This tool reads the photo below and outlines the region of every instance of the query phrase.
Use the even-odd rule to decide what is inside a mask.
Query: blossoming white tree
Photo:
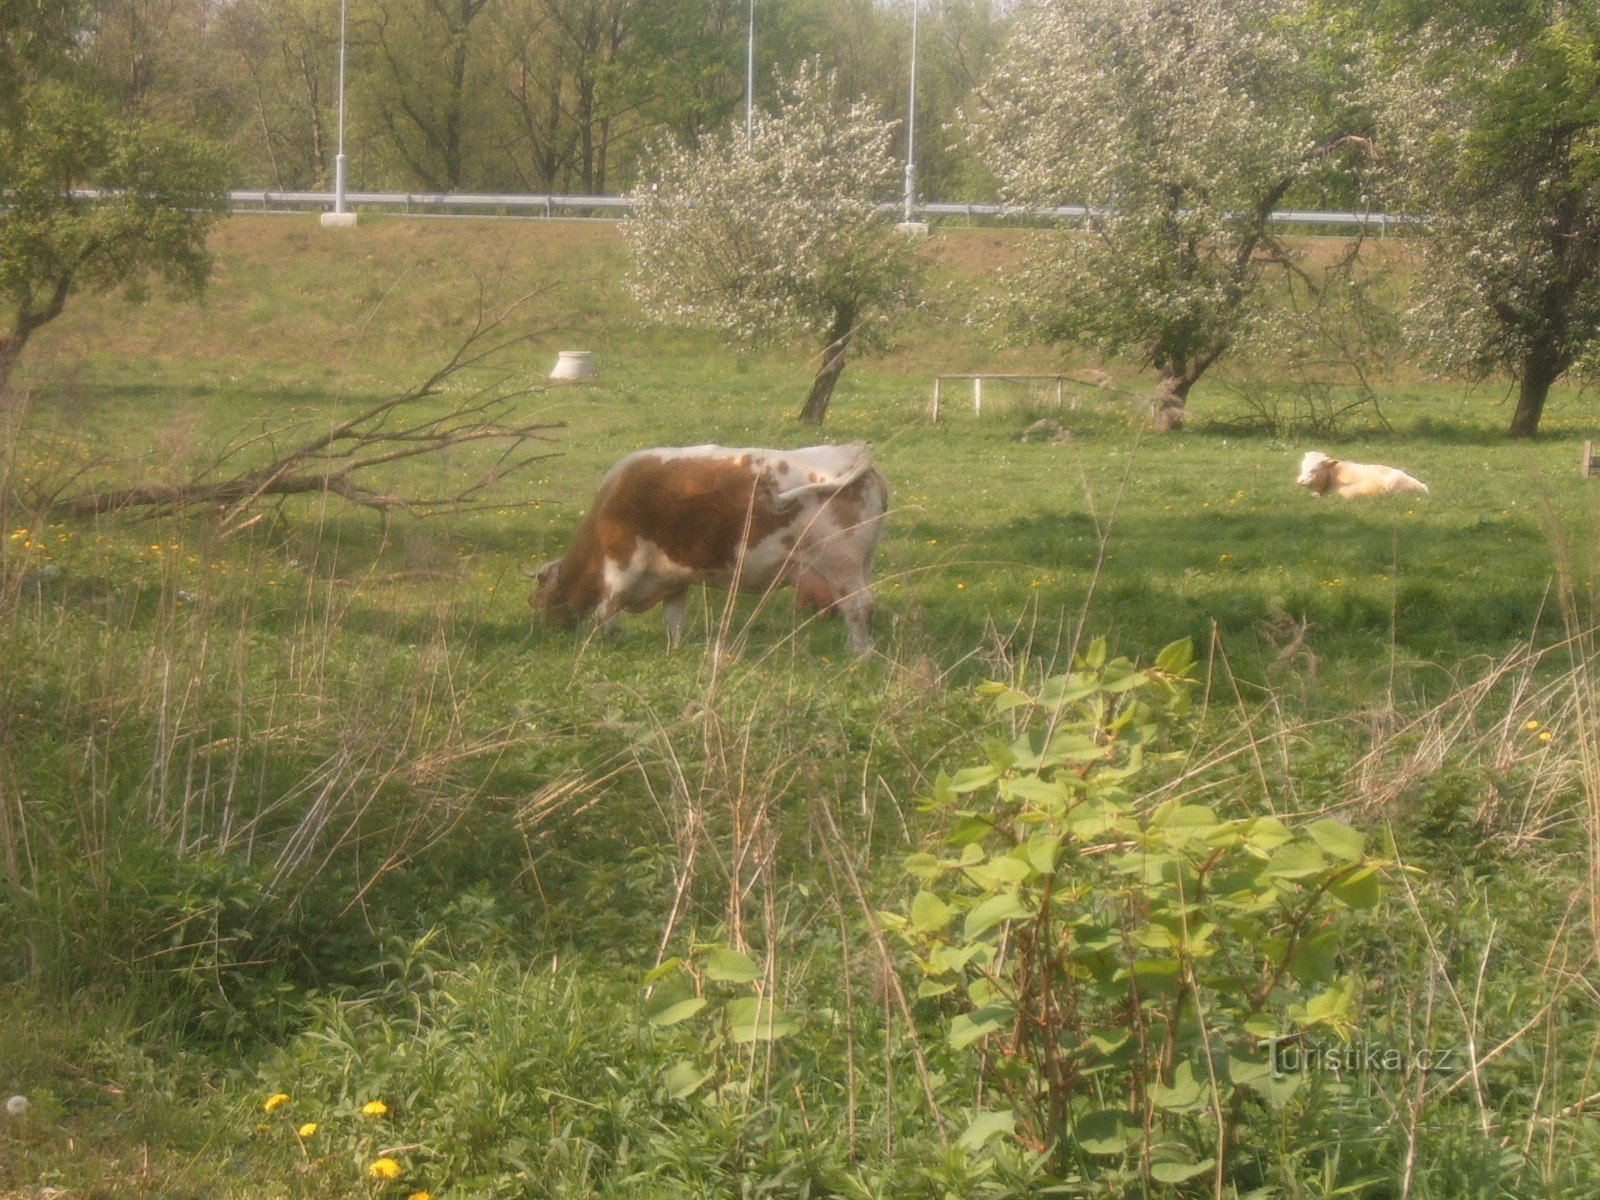
[[[1536,435],[1551,385],[1566,372],[1591,368],[1600,349],[1600,19],[1590,5],[1527,2],[1445,8],[1391,41],[1380,42],[1377,111],[1398,202],[1426,215],[1424,268],[1407,324],[1433,366],[1479,378],[1505,372],[1519,385],[1509,433],[1523,438]]]
[[[1024,268],[1008,277],[1008,319],[1017,330],[1046,343],[1088,345],[1108,354],[1133,354],[1159,373],[1155,424],[1168,429],[1182,421],[1190,389],[1235,343],[1261,310],[1261,282],[1273,269],[1293,269],[1296,256],[1269,228],[1269,215],[1308,174],[1336,167],[1335,152],[1363,145],[1345,132],[1328,84],[1331,56],[1321,53],[1320,34],[1296,0],[1038,0],[1017,14],[1013,37],[975,115],[980,148],[1012,202],[1027,205],[1090,205],[1087,229],[1039,233]]]
[[[843,103],[831,75],[808,66],[788,86],[776,113],[759,117],[748,145],[742,121],[697,147],[663,145],[644,169],[633,218],[626,226],[633,257],[629,289],[649,314],[660,320],[724,330],[730,339],[750,343],[805,336],[820,345],[819,365],[800,417],[820,424],[849,353],[884,342],[892,316],[916,300],[923,264],[918,246],[897,231],[877,203],[891,195],[898,167],[890,149],[893,126],[864,103]]]

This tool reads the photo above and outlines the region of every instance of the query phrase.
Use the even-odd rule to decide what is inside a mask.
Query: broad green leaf
[[[1025,844],[1024,850],[1029,861],[1040,874],[1047,875],[1054,871],[1060,849],[1061,839],[1058,833],[1040,832],[1032,835]]]
[[[951,1047],[961,1049],[986,1036],[1003,1028],[1012,1020],[1014,1015],[1010,1010],[998,1005],[993,1005],[977,1009],[970,1013],[959,1014],[951,1021],[948,1036]]]
[[[1275,817],[1263,816],[1251,821],[1245,835],[1246,845],[1253,851],[1258,851],[1264,855],[1292,841],[1294,836],[1289,829]]]
[[[1156,1107],[1165,1111],[1182,1113],[1198,1110],[1209,1101],[1209,1085],[1198,1080],[1190,1062],[1182,1061],[1175,1068],[1172,1086],[1168,1086],[1157,1083],[1150,1086],[1149,1091],[1150,1100]]]
[[[1141,1135],[1141,1128],[1129,1113],[1118,1110],[1100,1110],[1081,1116],[1075,1124],[1074,1133],[1078,1146],[1090,1154],[1101,1155],[1119,1155],[1137,1144]]]
[[[1183,675],[1195,665],[1194,660],[1192,640],[1187,637],[1170,643],[1161,650],[1156,657],[1153,665],[1156,670],[1175,675]]]
[[[1016,1115],[1010,1110],[979,1112],[958,1139],[958,1145],[969,1151],[979,1150],[994,1138],[1011,1134],[1015,1131]]]
[[[994,827],[992,819],[974,814],[966,814],[959,817],[951,824],[944,837],[945,843],[953,847],[971,847],[989,836]],[[981,851],[976,857],[982,858]]]
[[[1270,877],[1289,880],[1304,878],[1317,874],[1326,869],[1327,863],[1321,852],[1313,846],[1295,843],[1289,843],[1274,851],[1268,861],[1267,870]]]
[[[1065,791],[1059,783],[1046,781],[1032,774],[1005,780],[1001,786],[1001,795],[1053,811],[1065,801]]]
[[[1089,1041],[1102,1056],[1110,1056],[1129,1043],[1131,1036],[1131,1031],[1124,1029],[1109,1033],[1094,1033],[1090,1035]]]
[[[1352,985],[1349,979],[1342,979],[1335,982],[1322,992],[1310,998],[1302,1005],[1291,1005],[1288,1011],[1290,1018],[1305,1026],[1324,1024],[1340,1027],[1347,1024],[1353,1004]]]
[[[1360,862],[1364,851],[1365,835],[1345,824],[1327,818],[1323,818],[1306,826],[1305,831],[1319,847],[1329,855],[1338,860],[1349,863]]]
[[[1105,665],[1107,657],[1107,642],[1103,635],[1092,640],[1089,646],[1082,656],[1082,660],[1085,666],[1093,670],[1098,670]]]
[[[1382,883],[1377,866],[1369,865],[1360,867],[1341,875],[1330,883],[1329,892],[1344,904],[1356,909],[1367,909],[1376,905],[1382,896]]]
[[[647,986],[656,983],[677,971],[682,963],[682,958],[674,956],[665,960],[645,974],[643,982]]]
[[[1149,682],[1149,677],[1147,673],[1140,671],[1134,671],[1114,679],[1109,678],[1102,686],[1102,690],[1111,694],[1118,694],[1128,692]]]
[[[1175,1184],[1181,1183],[1212,1170],[1216,1160],[1212,1158],[1207,1158],[1198,1162],[1188,1163],[1169,1160],[1152,1163],[1150,1169],[1151,1177],[1160,1183]]]
[[[645,1010],[646,1021],[657,1027],[668,1027],[689,1019],[705,1008],[707,1002],[704,998],[690,995],[686,996],[675,990],[671,992],[661,988],[652,996]]]
[[[1269,1061],[1242,1057],[1235,1054],[1229,1054],[1227,1061],[1227,1076],[1235,1086],[1249,1086],[1257,1084],[1270,1078],[1272,1071]]]
[[[752,982],[760,976],[760,969],[747,955],[728,947],[717,947],[706,957],[703,973],[707,978],[715,981],[740,984]]]
[[[794,1021],[779,1009],[767,997],[742,997],[729,1002],[725,1009],[730,1039],[736,1043],[776,1040],[793,1031],[796,1026]]]
[[[1304,983],[1325,983],[1332,979],[1340,940],[1338,929],[1330,929],[1317,934],[1300,944],[1288,964],[1289,971],[1294,978]]]
[[[684,1099],[691,1095],[713,1075],[712,1069],[702,1069],[695,1063],[683,1060],[664,1073],[662,1082],[669,1096],[674,1099]]]
[[[1031,917],[1034,911],[1023,902],[1015,891],[1007,891],[989,897],[976,906],[968,913],[964,928],[964,934],[967,939],[976,938],[1004,921]]]
[[[1099,688],[1096,680],[1080,673],[1052,677],[1047,680],[1040,691],[1037,702],[1041,707],[1052,710],[1065,705],[1074,703],[1091,695]]]
[[[977,943],[970,943],[963,946],[940,946],[930,955],[930,963],[936,973],[958,973],[983,952],[986,947]]]
[[[1004,884],[1018,884],[1028,879],[1033,872],[1029,863],[1010,854],[996,855],[987,865],[993,877]]]
[[[957,772],[950,780],[950,788],[953,792],[961,794],[970,792],[993,783],[1000,777],[1000,771],[993,766],[987,765],[966,768]]]
[[[951,908],[940,898],[931,892],[919,891],[912,902],[911,911],[912,927],[919,932],[930,933],[942,930],[951,918]]]
[[[976,690],[979,695],[994,698],[995,712],[1005,712],[1017,707],[1029,705],[1034,702],[1029,695],[1005,684],[997,682],[988,682],[980,685]]]
[[[1043,729],[1031,729],[1025,732],[1011,745],[1010,750],[1020,768],[1037,771],[1065,762],[1085,762],[1107,757],[1111,747],[1098,745],[1090,735],[1058,727],[1052,734]]]

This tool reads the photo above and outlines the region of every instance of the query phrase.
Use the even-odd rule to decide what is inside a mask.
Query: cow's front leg
[[[667,596],[663,602],[663,612],[668,648],[676,648],[681,642],[686,618],[687,604],[687,592],[681,590]]]

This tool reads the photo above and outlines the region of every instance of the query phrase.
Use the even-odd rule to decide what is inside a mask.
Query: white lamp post
[[[755,48],[755,0],[750,0],[749,9],[747,56],[746,120],[747,130],[747,150],[753,149],[753,99]]]
[[[915,142],[918,48],[918,25],[919,5],[918,0],[911,0],[912,23],[911,28],[911,50],[908,95],[907,145],[904,178],[904,194],[903,219],[898,228],[905,232],[915,234],[926,234],[928,230],[927,223],[916,221],[915,212],[916,185]]]
[[[333,213],[322,213],[321,224],[326,227],[350,227],[356,224],[357,214],[346,211],[345,99],[347,0],[340,0],[340,34],[338,92],[338,143],[335,164],[335,196]]]
[[[918,43],[918,0],[911,0],[912,16],[911,50],[908,97],[907,149],[905,175],[904,220],[910,223],[914,218],[915,182],[915,146],[916,90]]]

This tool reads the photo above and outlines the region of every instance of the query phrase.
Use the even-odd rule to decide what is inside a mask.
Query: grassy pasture
[[[914,803],[935,771],[973,758],[988,718],[971,685],[1063,669],[1080,629],[1137,658],[1191,636],[1208,671],[1201,738],[1246,767],[1195,784],[1237,810],[1340,811],[1430,873],[1361,934],[1353,960],[1375,1036],[1416,1028],[1424,979],[1446,992],[1432,1037],[1508,1047],[1473,1081],[1395,1123],[1389,1081],[1368,1079],[1262,1124],[1259,1182],[1279,1194],[1394,1195],[1407,1144],[1424,1146],[1409,1195],[1564,1195],[1600,1158],[1584,1099],[1595,1092],[1594,933],[1582,901],[1596,887],[1588,641],[1597,512],[1594,485],[1577,477],[1577,443],[1600,424],[1593,397],[1558,392],[1539,443],[1504,442],[1504,388],[1439,385],[1398,367],[1384,397],[1391,428],[1356,422],[1335,442],[1282,441],[1243,429],[1225,377],[1196,391],[1191,429],[1156,439],[1140,433],[1138,373],[1111,363],[1112,388],[1076,387],[1063,443],[1017,441],[1041,399],[997,388],[981,421],[958,401],[936,427],[924,415],[934,371],[1088,369],[1036,348],[997,349],[969,322],[987,269],[1017,252],[1009,234],[955,229],[930,242],[944,288],[891,355],[846,372],[825,437],[873,441],[894,497],[878,574],[880,657],[853,663],[834,624],[797,625],[785,602],[703,600],[682,650],[668,656],[654,613],[602,641],[530,627],[519,568],[559,553],[606,465],[648,444],[796,445],[809,436],[791,420],[809,378],[804,351],[743,354],[709,336],[638,325],[617,282],[624,252],[611,224],[378,220],[345,237],[298,218],[236,218],[217,230],[218,277],[202,305],[82,301],[30,350],[31,436],[19,445],[24,474],[108,450],[118,469],[159,473],[200,458],[237,432],[301,416],[312,426],[413,379],[445,353],[475,312],[538,289],[518,319],[547,332],[511,355],[506,370],[536,378],[563,348],[592,348],[604,372],[595,386],[549,390],[526,404],[567,424],[550,458],[506,489],[497,510],[416,523],[299,501],[226,538],[208,520],[39,522],[8,512],[0,536],[0,842],[7,888],[0,903],[0,1090],[38,1098],[28,1122],[0,1123],[0,1197],[59,1186],[72,1195],[359,1195],[383,1139],[351,1110],[352,1097],[384,1094],[404,1116],[408,1181],[453,1195],[733,1194],[741,1179],[783,1194],[961,1194],[920,1113],[903,1031],[811,1023],[782,1064],[784,1086],[691,1118],[659,1100],[659,1075],[686,1047],[637,1021],[640,978],[659,952],[747,921],[750,944],[773,947],[785,994],[813,1013],[880,1002],[847,867],[881,905],[901,887],[896,863],[927,834]],[[1315,500],[1292,482],[1307,448],[1405,467],[1433,491],[1365,505]],[[260,1119],[261,1096],[282,1089],[323,1140]],[[947,1105],[970,1103],[969,1068],[947,1053],[936,1062]],[[405,483],[426,487],[461,463],[412,468]]]

